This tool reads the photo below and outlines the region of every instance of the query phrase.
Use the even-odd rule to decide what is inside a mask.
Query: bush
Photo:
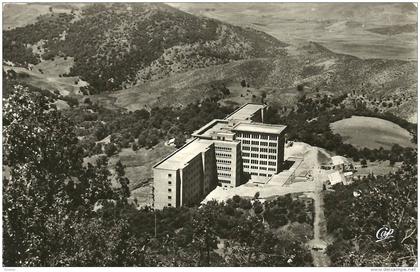
[[[108,157],[112,157],[111,156],[116,154],[118,150],[116,145],[112,143],[108,143],[110,144],[105,145],[105,153]]]
[[[252,208],[252,204],[251,204],[250,200],[246,199],[241,199],[239,204],[240,208],[247,210],[251,209]]]
[[[259,201],[255,201],[253,205],[253,207],[255,214],[260,214],[262,213],[264,209],[263,210],[263,206]]]
[[[241,197],[237,195],[234,195],[232,198],[233,202],[237,204],[239,204],[241,200]]]

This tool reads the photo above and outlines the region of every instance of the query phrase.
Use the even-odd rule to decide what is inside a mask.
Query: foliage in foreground
[[[382,176],[371,175],[356,183],[349,186],[335,186],[335,191],[326,195],[325,202],[328,232],[332,233],[336,238],[335,242],[327,249],[334,266],[414,266],[417,260],[417,152],[415,151],[406,156],[403,165],[397,172]],[[394,229],[393,238],[388,240],[377,242],[376,233],[383,225]],[[354,196],[354,192],[358,192],[361,196]]]
[[[83,153],[73,132],[73,125],[57,111],[45,96],[18,87],[5,101],[3,111],[3,159],[6,172],[3,183],[3,258],[3,265],[8,266],[306,266],[311,265],[312,259],[302,240],[285,231],[280,233],[273,232],[270,225],[263,222],[261,205],[256,205],[252,208],[244,201],[221,203],[211,202],[199,208],[171,208],[154,212],[148,208],[137,210],[127,202],[128,192],[128,181],[124,176],[124,167],[117,163],[116,174],[112,177],[107,167],[107,159],[103,156],[94,164],[83,164]],[[115,178],[119,186],[111,186],[111,178]],[[155,215],[157,228],[155,234]]]

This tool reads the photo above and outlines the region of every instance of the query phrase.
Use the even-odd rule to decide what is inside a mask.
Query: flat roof
[[[202,152],[208,148],[214,143],[211,140],[195,139],[169,155],[159,162],[152,167],[155,168],[171,170],[176,170],[182,168],[189,163],[189,161]]]
[[[228,133],[230,134],[232,133],[230,129],[231,128],[227,128],[228,124],[228,120],[215,119],[210,122],[199,129],[192,134],[194,136],[198,137],[202,136],[207,137],[211,137],[213,133],[218,132]]]
[[[265,105],[259,104],[248,103],[239,108],[231,114],[224,119],[229,120],[234,120],[232,119],[241,120],[245,120],[251,117],[257,112],[262,109],[265,108]]]
[[[276,125],[261,123],[239,123],[231,130],[236,131],[241,131],[254,132],[272,134],[276,134],[276,135],[280,134],[285,130],[287,126],[283,125]]]

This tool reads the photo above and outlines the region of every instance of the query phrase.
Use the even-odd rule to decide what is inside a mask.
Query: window
[[[260,161],[260,164],[263,165],[267,165],[267,161]]]
[[[260,167],[260,170],[267,170],[267,168],[265,167]]]
[[[269,143],[269,146],[272,147],[277,147],[277,143]]]
[[[265,159],[267,159],[267,155],[262,154],[261,153],[260,158]]]
[[[168,207],[171,207],[172,206],[171,203],[168,203]]]
[[[250,144],[250,141],[248,140],[243,140],[243,144]]]
[[[168,199],[172,199],[172,196],[168,196]]]
[[[273,155],[269,155],[269,157],[268,155],[269,159],[276,160],[277,158],[277,157]]]
[[[269,144],[266,142],[261,142],[260,145],[263,146],[267,146]]]
[[[266,148],[261,148],[260,151],[263,152],[267,152],[269,150]]]
[[[276,164],[276,162],[274,161],[269,161],[268,164],[272,166],[275,166]]]
[[[232,149],[228,147],[226,147],[216,146],[215,148],[216,150],[225,151],[231,151]]]
[[[252,141],[252,143],[251,141],[252,145],[259,145],[259,142],[257,141]]]
[[[269,153],[277,153],[277,150],[275,149],[269,149]]]
[[[259,149],[258,147],[257,147],[251,147],[251,151],[257,151],[258,153]]]
[[[257,134],[252,134],[252,138],[254,139],[258,139],[259,137],[259,135]]]
[[[272,140],[277,141],[278,137],[276,136],[270,136],[269,139]]]
[[[170,181],[168,181],[168,185],[171,185],[173,183]]]
[[[249,159],[243,159],[244,164],[245,163],[249,163]]]
[[[248,150],[246,151],[250,150],[250,147],[249,146],[243,146],[242,150],[243,149],[244,150]]]
[[[251,157],[256,158],[258,158],[258,154],[252,153],[251,152]]]
[[[251,163],[254,164],[258,164],[258,160],[251,160]]]
[[[242,153],[242,156],[247,157],[249,157],[249,153],[244,153],[246,152]]]
[[[168,174],[168,177],[172,177],[172,174]]]
[[[267,140],[268,139],[268,135],[261,135],[261,139],[263,139]]]
[[[168,192],[172,192],[171,188],[168,188]]]

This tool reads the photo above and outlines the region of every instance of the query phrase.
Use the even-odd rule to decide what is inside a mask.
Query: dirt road
[[[314,202],[315,213],[314,220],[314,239],[308,242],[311,249],[311,253],[313,258],[314,266],[319,267],[324,267],[329,266],[331,262],[329,257],[326,252],[326,248],[328,245],[326,240],[327,234],[326,221],[323,208],[324,202],[323,203],[322,180],[322,176],[319,172],[314,174],[314,182],[316,183],[316,187],[312,195]]]

